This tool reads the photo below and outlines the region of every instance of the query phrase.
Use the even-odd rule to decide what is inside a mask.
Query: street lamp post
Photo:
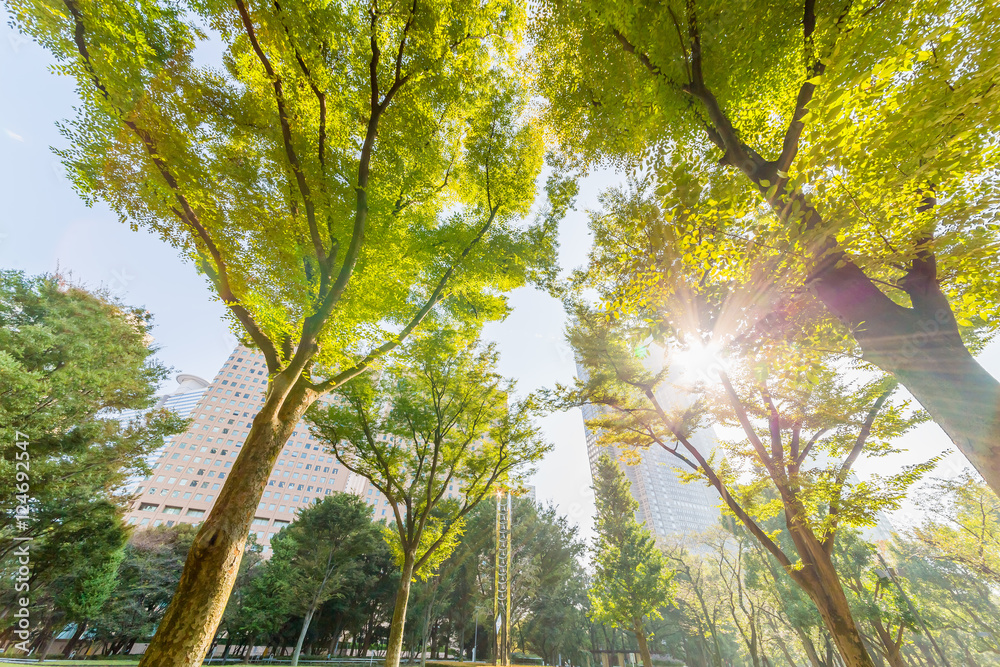
[[[474,636],[474,643],[472,655],[472,662],[475,663],[476,661],[476,655],[478,643],[478,608],[476,611],[475,629]]]

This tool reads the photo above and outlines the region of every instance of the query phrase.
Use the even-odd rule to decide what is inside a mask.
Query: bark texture
[[[248,436],[214,507],[198,532],[189,552],[177,590],[151,643],[139,663],[140,667],[195,667],[201,665],[219,624],[237,575],[253,517],[278,455],[299,419],[315,398],[315,393],[307,391],[303,382],[288,382],[279,376],[269,385],[267,399],[253,422]]]
[[[644,667],[653,667],[652,661],[648,645],[645,631],[643,627],[641,618],[633,619],[633,631],[637,641]]]
[[[874,662],[865,647],[838,574],[828,551],[832,544],[824,545],[810,531],[795,520],[795,510],[786,510],[787,526],[803,565],[801,569],[789,571],[792,577],[814,603],[846,666],[851,667],[874,667]]]
[[[301,654],[301,650],[312,619],[315,612],[316,607],[312,606],[308,611],[304,618],[302,626],[291,659],[290,665],[293,667],[297,666]]]
[[[399,588],[397,592],[387,645],[385,667],[398,667],[401,656],[408,600],[415,564],[415,554],[406,554],[401,572],[401,579]]]
[[[920,264],[915,262],[903,284],[911,299],[911,308],[899,306],[886,297],[860,268],[849,262],[839,267],[834,263],[820,268],[811,286],[827,308],[851,329],[867,360],[895,376],[932,417],[996,493],[1000,496],[1000,457],[996,454],[1000,441],[1000,383],[975,360],[962,341],[953,312],[937,280],[933,256],[926,255]]]

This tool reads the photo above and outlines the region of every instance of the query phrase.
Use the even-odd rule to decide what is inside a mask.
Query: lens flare
[[[674,350],[671,355],[671,361],[683,378],[691,380],[700,379],[714,379],[716,374],[723,369],[722,346],[715,341],[703,342],[699,341],[693,344]]]

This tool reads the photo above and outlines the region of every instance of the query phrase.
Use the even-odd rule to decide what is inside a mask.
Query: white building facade
[[[158,401],[157,407],[165,407],[193,420],[186,432],[172,437],[154,457],[151,476],[132,484],[136,498],[125,521],[140,528],[200,522],[207,516],[226,480],[248,434],[253,418],[262,406],[267,375],[263,354],[238,345],[211,382],[186,373],[178,376],[178,389]],[[364,499],[371,507],[375,520],[394,517],[387,500],[363,478],[344,469],[310,432],[307,425],[300,421],[281,453],[268,481],[251,528],[265,553],[269,552],[270,539],[284,526],[293,521],[298,510],[335,492],[349,491]]]

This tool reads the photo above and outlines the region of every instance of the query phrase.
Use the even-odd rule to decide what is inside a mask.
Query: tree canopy
[[[336,391],[337,400],[322,408],[317,406],[308,414],[314,429],[345,467],[369,480],[386,498],[396,523],[387,530],[403,574],[387,652],[387,667],[394,667],[399,661],[410,579],[431,575],[456,546],[467,515],[501,484],[516,485],[550,447],[540,437],[538,427],[531,421],[538,410],[532,398],[513,400],[513,383],[496,373],[498,356],[494,345],[481,345],[476,335],[450,329],[441,329],[409,341],[400,355],[377,376],[364,376]]]
[[[701,275],[702,293],[740,279],[755,287],[729,305],[742,315],[723,322],[697,321],[702,334],[724,339],[820,306],[832,330],[824,342],[849,340],[851,352],[897,376],[999,493],[1000,476],[995,449],[1000,421],[1000,385],[970,355],[996,331],[998,227],[993,220],[998,181],[996,140],[989,109],[998,89],[998,45],[987,26],[993,9],[966,2],[854,2],[749,3],[737,7],[711,1],[614,3],[554,0],[542,3],[533,26],[537,82],[548,101],[546,116],[563,146],[589,163],[609,161],[633,173],[646,172],[657,186],[654,206],[632,220],[627,237],[640,241],[612,258],[637,294],[657,289],[672,267],[655,263],[664,248]],[[627,310],[643,303],[627,299],[610,305]],[[777,290],[770,303],[755,298],[769,289]],[[655,321],[662,317],[655,309],[643,315]]]
[[[560,201],[533,222],[522,223],[532,204],[544,152],[541,132],[531,120],[518,60],[525,29],[525,7],[509,0],[470,4],[439,1],[406,3],[182,3],[154,0],[109,5],[82,0],[12,3],[13,23],[52,52],[60,72],[74,77],[81,100],[77,117],[64,126],[70,146],[60,152],[80,193],[90,201],[104,200],[129,224],[155,233],[197,267],[224,305],[237,335],[264,355],[269,375],[265,402],[193,550],[176,599],[144,661],[192,662],[205,653],[224,608],[263,485],[294,425],[316,398],[365,372],[416,330],[432,312],[469,325],[503,317],[508,310],[503,292],[551,274]],[[220,63],[206,56],[205,44],[222,47]],[[559,201],[572,193],[555,185],[548,190]]]

